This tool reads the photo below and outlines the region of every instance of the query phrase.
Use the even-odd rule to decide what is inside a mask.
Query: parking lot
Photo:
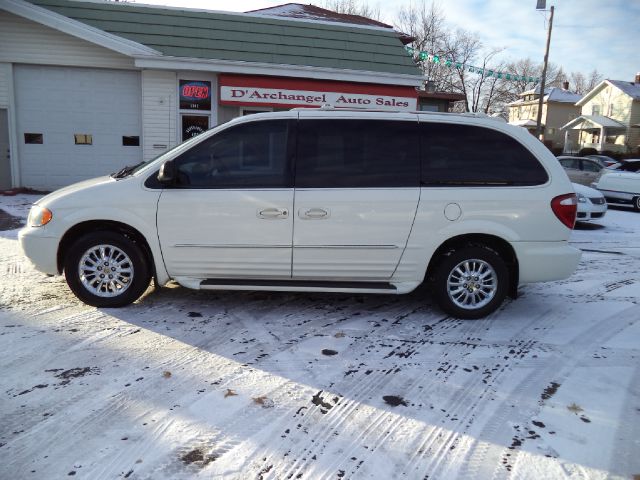
[[[502,478],[559,479],[640,478],[640,213],[612,208],[600,222],[578,226],[571,242],[585,252],[577,272],[566,281],[521,286],[518,300],[508,300],[497,312],[482,320],[462,321],[447,317],[435,306],[425,288],[404,296],[243,292],[198,292],[173,285],[148,293],[134,305],[121,309],[97,309],[80,304],[67,288],[63,277],[47,277],[35,271],[20,252],[15,228],[37,196],[0,197],[0,207],[6,214],[0,234],[0,478],[173,479],[188,478],[281,479],[356,478],[459,479]]]

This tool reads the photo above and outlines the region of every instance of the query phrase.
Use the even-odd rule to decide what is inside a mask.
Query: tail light
[[[575,224],[577,212],[577,197],[575,193],[556,196],[551,202],[551,207],[555,215],[564,225],[573,230]]]

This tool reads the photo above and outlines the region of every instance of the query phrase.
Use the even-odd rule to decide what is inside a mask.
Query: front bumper
[[[512,245],[516,253],[519,265],[519,282],[523,283],[542,282],[566,279],[574,273],[581,257],[581,251],[571,246],[565,241],[560,242],[513,242]]]
[[[585,206],[581,209],[580,203],[578,206],[577,218],[575,219],[578,221],[589,221],[595,219],[599,219],[605,216],[608,208],[606,202],[605,204],[597,205],[590,202]]]
[[[47,236],[46,227],[27,227],[20,230],[18,237],[20,245],[25,255],[31,262],[37,270],[47,274],[55,275],[59,274],[57,266],[58,237]]]

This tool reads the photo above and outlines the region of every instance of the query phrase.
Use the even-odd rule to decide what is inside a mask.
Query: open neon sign
[[[186,98],[197,99],[204,99],[208,98],[210,94],[210,90],[208,86],[190,84],[182,86],[182,91],[181,95]]]
[[[180,99],[180,109],[185,110],[211,110],[211,82],[203,81],[181,80],[179,85]]]

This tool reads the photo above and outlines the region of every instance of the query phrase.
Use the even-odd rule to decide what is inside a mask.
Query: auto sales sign
[[[225,76],[221,74],[220,85],[220,104],[227,105],[262,106],[279,107],[317,107],[328,104],[338,108],[354,108],[384,110],[397,110],[411,111],[417,109],[417,96],[414,88],[397,86],[356,84],[343,82],[328,82],[309,80],[282,79],[258,77]]]

